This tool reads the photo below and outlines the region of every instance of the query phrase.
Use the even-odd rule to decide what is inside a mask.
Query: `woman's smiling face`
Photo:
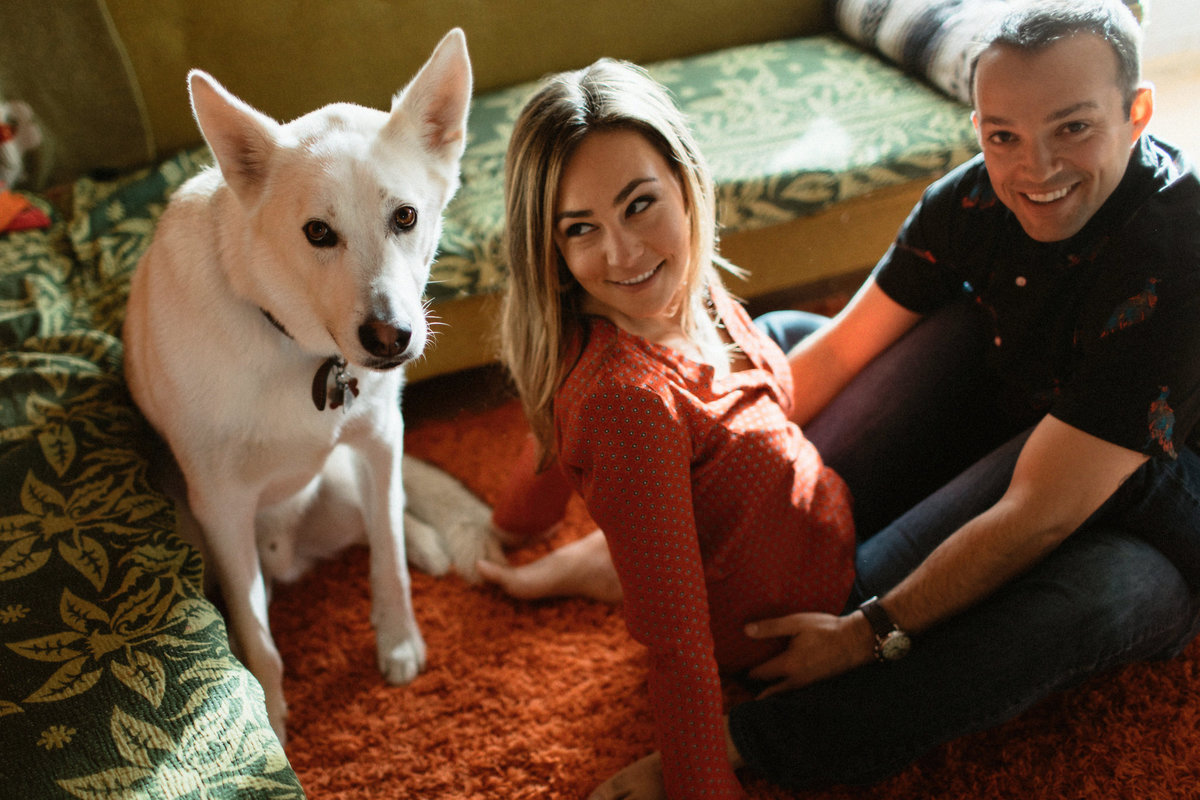
[[[645,136],[634,130],[619,129],[588,134],[570,157],[560,178],[557,204],[554,210],[554,241],[569,270],[588,295],[583,310],[605,317],[629,332],[655,339],[663,330],[678,330],[691,254],[689,216],[681,183],[663,156]]]
[[[1131,116],[1125,112],[1125,101],[1117,80],[1117,57],[1111,46],[1098,36],[1077,33],[1030,54],[1005,46],[992,46],[981,55],[976,74],[974,118],[992,186],[1000,199],[1015,215],[1028,235],[1037,241],[1063,241],[1078,232],[1102,206],[1120,182],[1128,165],[1131,147],[1149,120],[1152,103],[1149,88],[1140,89]]]

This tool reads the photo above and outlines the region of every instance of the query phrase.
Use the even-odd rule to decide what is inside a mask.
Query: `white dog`
[[[443,209],[457,188],[471,88],[471,72],[464,36],[457,28],[446,36],[412,82],[394,98],[390,113],[347,104],[329,105],[282,126],[238,99],[200,70],[188,75],[193,111],[217,164],[184,184],[172,199],[133,280],[125,330],[127,378],[137,404],[168,443],[185,479],[187,500],[226,602],[234,648],[263,686],[272,726],[284,741],[286,709],[282,688],[282,663],[269,630],[267,608],[271,579],[293,579],[315,560],[365,538],[370,547],[370,576],[380,669],[390,683],[408,683],[425,664],[425,646],[414,617],[405,554],[405,485],[413,508],[427,521],[408,525],[415,563],[438,574],[453,564],[472,579],[476,559],[499,553],[487,530],[487,508],[445,473],[407,458],[401,479],[403,428],[399,405],[404,363],[421,354],[429,336],[422,296],[438,243]]]

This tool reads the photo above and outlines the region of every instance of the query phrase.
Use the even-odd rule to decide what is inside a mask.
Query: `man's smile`
[[[1058,200],[1066,196],[1074,189],[1077,184],[1073,184],[1051,192],[1041,193],[1021,193],[1025,198],[1036,204],[1047,204]]]

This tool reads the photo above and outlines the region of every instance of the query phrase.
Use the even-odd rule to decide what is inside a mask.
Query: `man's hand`
[[[602,784],[590,795],[588,800],[668,800],[663,780],[661,758],[659,753],[655,752],[637,761],[621,770]]]
[[[798,688],[842,673],[871,661],[874,650],[874,636],[864,616],[857,612],[845,616],[808,612],[748,624],[745,631],[750,638],[762,639],[788,636],[792,637],[785,651],[750,671],[749,676],[756,680],[777,681],[761,694],[760,698],[782,691]]]
[[[1007,491],[996,504],[961,527],[937,547],[916,570],[886,594],[888,612],[903,630],[918,634],[972,605],[1041,559],[1084,522],[1148,458],[1143,454],[1114,445],[1048,416],[1039,423],[1023,447]],[[750,624],[745,631],[750,638],[792,637],[785,652],[750,671],[750,678],[777,681],[760,696],[801,687],[868,663],[873,657],[874,636],[864,616],[857,612],[843,617],[807,612]]]

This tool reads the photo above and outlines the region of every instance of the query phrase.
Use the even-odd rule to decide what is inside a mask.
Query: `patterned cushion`
[[[949,95],[970,104],[969,71],[972,45],[992,22],[1018,0],[832,0],[835,26],[853,41],[884,56],[913,74],[920,76]],[[1144,20],[1145,4],[1142,0],[1125,0],[1139,21]]]
[[[786,222],[879,188],[934,176],[969,157],[978,148],[966,109],[834,34],[737,47],[695,57],[646,65],[652,75],[669,87],[690,118],[718,185],[719,221],[725,231],[743,231]],[[515,119],[537,84],[525,84],[476,97],[472,108],[462,187],[450,207],[429,293],[436,300],[496,291],[502,287],[505,272],[502,248],[504,154]]]
[[[72,220],[56,220],[50,229],[0,237],[0,677],[0,794],[6,797],[155,798],[303,798],[303,791],[267,721],[260,685],[230,653],[221,614],[203,597],[201,557],[176,537],[173,508],[156,486],[150,464],[156,441],[132,403],[122,380],[120,329],[131,271],[145,247],[167,193],[196,167],[185,155],[156,169],[111,182],[78,181]]]

